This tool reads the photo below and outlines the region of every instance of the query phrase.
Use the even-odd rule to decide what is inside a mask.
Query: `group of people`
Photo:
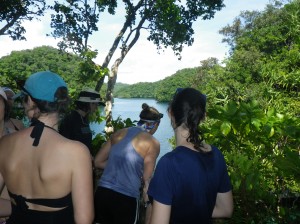
[[[8,97],[0,87],[0,130],[2,134],[0,141],[0,193],[5,186],[10,198],[0,198],[0,216],[7,216],[6,224],[41,224],[75,223],[88,224],[133,224],[139,221],[140,198],[147,209],[145,223],[155,224],[180,223],[211,223],[213,218],[230,218],[233,211],[232,189],[223,155],[216,147],[205,143],[202,138],[198,126],[206,117],[206,96],[194,88],[178,89],[170,103],[167,111],[175,136],[176,148],[166,154],[157,162],[160,151],[160,143],[153,135],[159,127],[160,121],[163,116],[158,110],[144,103],[136,126],[117,130],[100,149],[93,159],[90,152],[92,137],[88,116],[97,110],[101,100],[99,93],[90,89],[81,91],[75,103],[76,108],[61,120],[63,114],[68,110],[70,101],[66,84],[60,76],[50,71],[43,71],[31,75],[26,81],[20,93],[14,96],[21,98],[25,113],[31,122],[30,127],[17,129],[13,132],[6,133],[5,128],[9,115]],[[93,184],[93,166],[104,170],[95,190]],[[17,124],[12,120],[12,124]]]

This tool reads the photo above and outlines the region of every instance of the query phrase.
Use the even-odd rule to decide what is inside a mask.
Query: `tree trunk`
[[[135,29],[130,31],[124,44],[123,45],[120,56],[114,63],[109,74],[108,81],[106,97],[106,110],[105,108],[106,116],[106,126],[105,130],[109,132],[113,132],[114,131],[111,123],[112,119],[112,112],[113,96],[113,92],[115,84],[117,79],[117,75],[119,66],[122,62],[130,50],[135,44],[138,40],[140,36],[140,31],[146,19],[145,15],[144,17],[142,17],[138,25]],[[135,35],[131,42],[127,46],[126,44],[128,41],[132,33],[135,33]]]
[[[116,60],[109,73],[107,86],[106,99],[105,116],[106,114],[106,125],[105,130],[107,133],[111,133],[114,132],[112,124],[112,114],[113,96],[113,92],[114,86],[116,82],[117,78],[118,68],[120,63],[119,61],[121,60]]]

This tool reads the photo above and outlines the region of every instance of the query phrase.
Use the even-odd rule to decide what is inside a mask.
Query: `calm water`
[[[112,110],[113,119],[116,119],[119,115],[123,119],[129,118],[132,120],[139,120],[139,114],[142,109],[142,104],[145,103],[156,108],[159,112],[164,114],[164,116],[161,120],[159,127],[155,134],[153,135],[160,143],[161,148],[160,153],[158,159],[163,155],[171,150],[171,146],[168,141],[173,135],[173,131],[170,122],[169,118],[167,114],[167,110],[168,104],[166,103],[159,103],[155,101],[157,100],[151,99],[121,99],[115,98],[114,104]],[[99,124],[94,124],[90,127],[97,133],[102,132],[104,127],[104,123]]]

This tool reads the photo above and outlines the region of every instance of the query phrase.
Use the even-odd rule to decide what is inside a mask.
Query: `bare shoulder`
[[[138,134],[133,141],[133,143],[137,148],[141,147],[142,148],[146,148],[148,152],[157,151],[161,150],[160,149],[160,144],[158,140],[150,134],[146,132],[142,132]]]
[[[111,143],[114,144],[118,143],[118,142],[124,138],[128,130],[128,128],[124,128],[122,129],[121,129],[117,131],[110,136]]]
[[[61,142],[60,143],[53,152],[55,154],[54,158],[65,158],[62,160],[67,161],[69,161],[67,166],[72,167],[83,166],[83,165],[91,162],[91,157],[90,152],[86,145],[78,141],[70,140],[60,135],[61,139],[57,141]]]
[[[11,144],[16,143],[18,139],[21,139],[26,135],[27,131],[28,130],[20,130],[22,131],[13,132],[4,136],[3,135],[0,139],[0,149],[3,148],[8,148]],[[2,147],[2,145],[5,146],[6,146],[6,147]]]
[[[141,132],[137,137],[141,140],[145,140],[151,142],[151,144],[159,144],[159,141],[157,139],[147,132]]]
[[[71,152],[75,154],[86,154],[88,153],[89,155],[89,150],[86,145],[85,145],[82,143],[78,141],[68,139],[62,136],[60,136],[62,139],[62,143],[64,144],[64,148]]]

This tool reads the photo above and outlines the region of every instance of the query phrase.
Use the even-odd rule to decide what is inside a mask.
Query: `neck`
[[[58,130],[58,121],[59,121],[58,117],[58,113],[50,113],[46,114],[41,114],[38,118],[38,120],[42,122],[46,125],[56,130]]]
[[[184,146],[190,148],[191,150],[195,150],[193,144],[187,141],[188,135],[189,137],[189,133],[188,129],[185,128],[181,126],[180,126],[175,129],[174,130],[175,134],[176,146]]]
[[[179,126],[173,131],[175,132],[176,146],[184,146],[194,151],[200,151],[195,149],[193,144],[187,141],[187,139],[189,135],[189,131],[185,128],[181,126]],[[210,152],[212,150],[210,145],[208,144],[206,144],[203,140],[203,143],[201,147],[201,150],[205,152]]]

